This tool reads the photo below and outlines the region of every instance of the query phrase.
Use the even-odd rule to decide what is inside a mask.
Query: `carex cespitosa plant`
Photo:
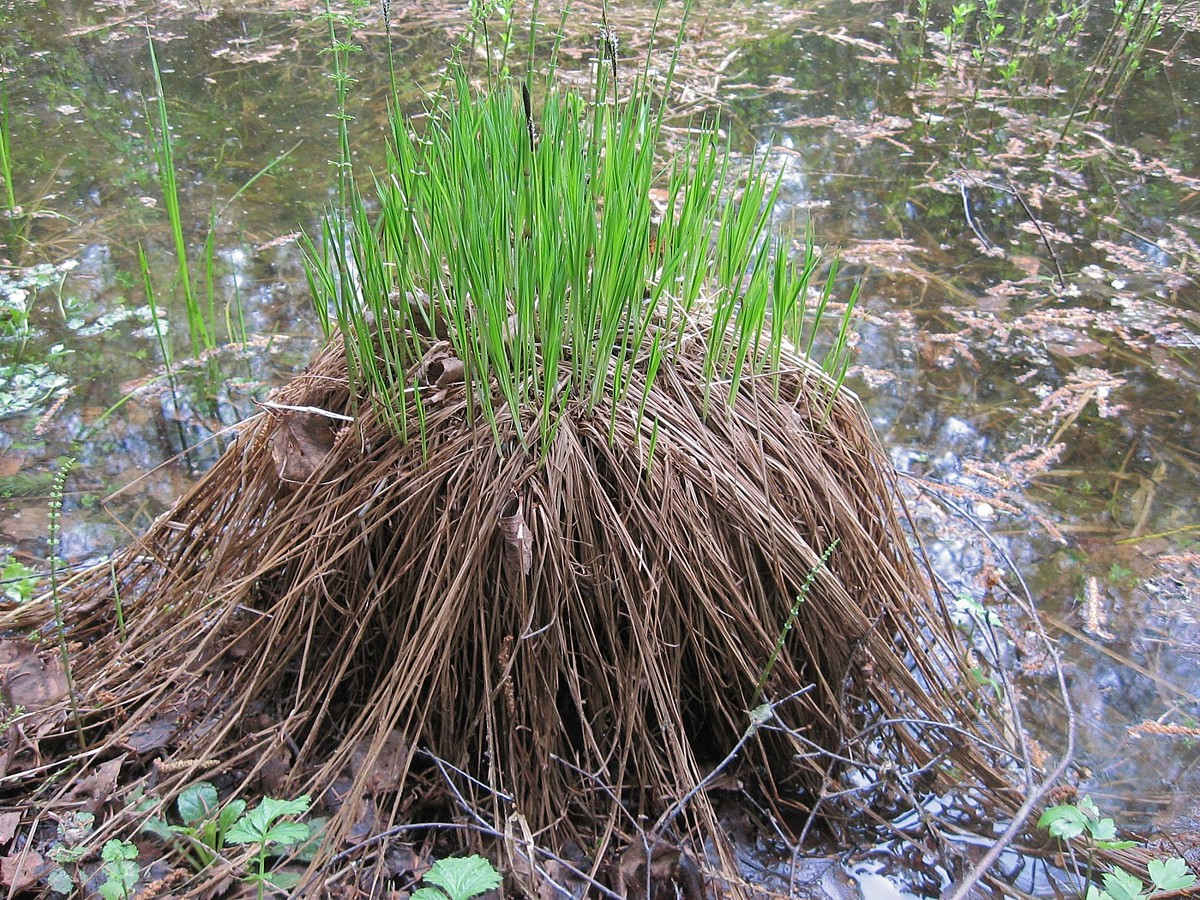
[[[797,254],[772,224],[781,175],[771,173],[765,153],[743,164],[714,126],[706,123],[669,162],[662,159],[663,96],[643,71],[622,91],[613,90],[614,69],[597,59],[591,96],[551,83],[531,103],[529,83],[492,75],[484,92],[474,89],[464,65],[452,64],[445,88],[420,126],[393,113],[387,172],[375,175],[371,200],[351,189],[344,210],[328,216],[319,240],[306,242],[310,282],[319,313],[341,331],[356,387],[406,439],[421,422],[421,363],[435,342],[445,340],[463,366],[469,416],[483,420],[502,439],[497,423],[502,412],[525,447],[545,446],[563,413],[615,416],[626,399],[639,417],[660,367],[699,340],[709,402],[733,402],[747,378],[771,378],[794,352],[812,354],[815,330],[835,289],[836,264],[822,281],[819,255],[810,237]],[[854,292],[825,362],[827,390],[836,391],[846,368],[846,327]]]

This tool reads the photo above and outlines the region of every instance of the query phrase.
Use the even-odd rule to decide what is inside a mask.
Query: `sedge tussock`
[[[757,163],[731,202],[730,155],[710,136],[664,174],[655,162],[656,114],[649,102],[612,109],[567,95],[545,103],[535,136],[514,89],[476,99],[462,85],[420,139],[397,124],[392,171],[378,179],[377,204],[352,198],[348,219],[307,244],[314,297],[331,322],[329,346],[253,418],[210,472],[125,553],[61,588],[69,602],[79,718],[95,747],[131,754],[130,781],[146,756],[220,761],[216,772],[241,787],[313,793],[334,813],[327,834],[330,849],[365,819],[379,831],[414,814],[414,787],[449,780],[455,802],[501,831],[514,815],[550,848],[573,838],[602,859],[608,846],[633,842],[640,823],[665,816],[653,837],[706,856],[735,895],[740,876],[708,793],[696,787],[739,746],[734,772],[791,829],[817,811],[828,823],[893,803],[885,781],[834,801],[844,762],[921,772],[924,790],[948,790],[965,779],[1013,806],[1004,771],[1013,738],[1003,723],[983,716],[961,647],[896,518],[894,475],[856,398],[844,388],[846,319],[824,361],[812,361],[813,332],[834,287],[834,272],[819,276],[811,242],[795,265],[768,227],[775,188]],[[71,728],[38,709],[42,746],[68,745]],[[669,201],[653,234],[650,190],[663,176]],[[161,793],[195,776],[156,768]],[[39,614],[31,605],[2,621],[28,626]],[[114,628],[108,602],[118,589],[124,629]],[[32,754],[18,754],[13,765],[41,771]]]
[[[758,733],[737,764],[738,774],[795,817],[812,807],[830,762],[813,748],[920,769],[941,755],[961,772],[988,772],[989,787],[1005,787],[998,765],[958,732],[978,721],[951,638],[891,508],[892,476],[857,402],[844,390],[828,405],[826,376],[794,357],[779,387],[753,380],[719,416],[705,411],[704,352],[696,345],[657,375],[640,416],[636,402],[563,418],[544,454],[521,448],[511,419],[499,412],[494,428],[469,420],[467,391],[427,385],[425,445],[396,436],[389,421],[351,395],[344,352],[335,340],[306,373],[278,393],[276,405],[358,414],[353,424],[307,412],[298,423],[266,409],[188,495],[115,563],[73,585],[80,707],[90,735],[113,748],[137,746],[150,722],[174,722],[161,748],[172,756],[221,760],[220,770],[250,783],[288,735],[290,788],[320,794],[340,779],[353,778],[337,834],[353,826],[368,799],[400,817],[407,784],[428,768],[426,753],[472,776],[458,788],[492,822],[518,811],[549,845],[614,828],[628,837],[628,815],[654,817],[694,787],[746,732],[748,709],[809,689],[774,708],[776,727]],[[298,429],[329,449],[301,484],[281,478],[278,443],[290,446]],[[722,838],[704,793],[693,800],[671,839]],[[408,750],[390,791],[373,794],[381,753],[397,732]],[[816,571],[762,694],[755,691],[799,588]],[[121,585],[127,634],[122,641],[99,602]],[[528,536],[528,554],[515,553],[503,525],[518,509]],[[930,787],[951,787],[950,765],[930,771]],[[658,436],[652,465],[646,466],[652,428]],[[496,432],[512,453],[497,453]]]

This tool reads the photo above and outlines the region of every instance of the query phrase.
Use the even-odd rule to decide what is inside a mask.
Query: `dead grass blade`
[[[219,760],[218,771],[251,789],[283,758],[270,790],[314,793],[335,812],[328,845],[336,848],[370,804],[382,829],[404,817],[408,786],[433,774],[432,757],[457,770],[460,800],[496,829],[517,812],[546,846],[632,841],[632,822],[674,811],[656,838],[698,849],[712,840],[731,885],[737,871],[702,782],[722,762],[789,821],[814,810],[828,791],[831,760],[872,760],[925,774],[929,789],[946,792],[969,780],[1011,810],[1007,770],[1014,738],[1002,719],[983,715],[960,649],[895,517],[893,475],[855,398],[799,359],[785,357],[781,379],[748,379],[730,407],[709,408],[702,343],[696,338],[644,393],[645,360],[633,365],[627,402],[604,401],[591,415],[565,415],[543,458],[522,451],[504,407],[497,417],[501,451],[490,426],[469,424],[466,392],[452,384],[425,386],[426,441],[406,443],[350,394],[344,353],[335,343],[272,401],[281,409],[302,408],[306,432],[271,408],[251,420],[219,463],[129,551],[69,586],[79,707],[93,746],[135,748],[150,723],[170,719],[169,737],[154,746],[175,758]],[[31,753],[18,752],[0,791],[45,777]],[[800,587],[812,579],[762,693],[755,692]],[[126,639],[121,639],[104,602],[117,584],[123,600]],[[46,611],[36,606],[7,614],[0,627],[26,627]],[[63,727],[39,740],[45,755],[64,750],[73,736]],[[304,469],[281,468],[280,450],[301,445]],[[751,726],[748,714],[770,700],[771,728]],[[819,814],[836,823],[840,805],[827,797]],[[163,774],[159,793],[194,776]],[[322,439],[305,434],[315,420]]]

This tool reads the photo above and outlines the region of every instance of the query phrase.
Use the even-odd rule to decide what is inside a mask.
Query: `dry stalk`
[[[767,380],[749,382],[731,407],[706,410],[699,342],[653,382],[642,418],[633,405],[565,419],[542,459],[511,444],[500,454],[490,428],[467,426],[466,391],[441,388],[438,402],[426,401],[426,444],[401,442],[348,392],[344,352],[335,343],[243,428],[238,440],[205,477],[125,553],[68,586],[80,711],[98,759],[132,751],[121,784],[134,783],[148,756],[216,760],[225,777],[252,789],[281,753],[287,765],[272,790],[322,796],[333,813],[326,844],[335,849],[370,802],[382,832],[404,822],[412,786],[431,775],[430,758],[459,772],[454,802],[497,831],[516,814],[549,849],[573,838],[605,857],[605,843],[631,840],[634,823],[660,821],[659,839],[701,855],[706,840],[718,850],[718,877],[739,895],[736,864],[703,785],[712,764],[737,773],[784,824],[817,811],[829,821],[888,797],[883,771],[919,771],[926,790],[945,793],[970,780],[1004,813],[1019,806],[1008,776],[1015,738],[1002,722],[980,715],[961,649],[907,542],[893,509],[894,477],[855,398],[843,391],[828,405],[828,382],[798,359],[787,360],[778,398]],[[0,786],[7,798],[50,789],[33,755],[19,752]],[[847,766],[878,775],[879,784],[842,805],[831,786]],[[755,690],[801,584],[812,581],[761,695]],[[42,754],[67,753],[72,731],[59,724],[40,736]],[[501,524],[518,510],[529,546],[515,555]],[[0,627],[27,627],[48,611],[35,605],[0,617]],[[771,728],[747,729],[747,712],[773,699]],[[123,599],[125,638],[115,629],[108,603],[115,583]],[[159,766],[160,795],[195,776]],[[353,784],[337,804],[326,791],[348,775]],[[652,428],[657,430],[653,465],[646,467]],[[145,735],[153,726],[163,737],[148,750]],[[838,550],[821,566],[822,551],[836,540]],[[501,432],[516,431],[499,413]]]

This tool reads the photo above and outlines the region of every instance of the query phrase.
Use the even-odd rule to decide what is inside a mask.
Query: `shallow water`
[[[1100,18],[1059,54],[1027,54],[1014,82],[992,72],[1009,58],[996,48],[953,66],[954,40],[937,32],[949,15],[934,5],[923,43],[915,7],[888,0],[831,0],[798,6],[706,10],[694,28],[697,82],[685,100],[698,110],[706,93],[720,97],[726,122],[746,150],[757,143],[784,172],[783,222],[806,227],[863,282],[854,384],[899,468],[915,475],[910,499],[947,594],[982,599],[1005,618],[1005,597],[988,591],[992,571],[1013,587],[1017,581],[970,521],[986,527],[1022,574],[1062,652],[1079,720],[1078,781],[1107,814],[1158,837],[1195,828],[1196,741],[1128,730],[1146,721],[1193,726],[1200,717],[1197,526],[1198,294],[1193,272],[1200,260],[1200,47],[1193,33],[1168,24],[1110,112],[1076,124],[1062,143],[1055,128],[1104,33]],[[45,559],[49,476],[63,457],[76,457],[62,528],[66,558],[83,561],[110,550],[159,514],[220,451],[224,433],[309,357],[318,332],[293,234],[314,228],[333,191],[334,106],[322,49],[327,38],[305,4],[193,3],[174,10],[166,4],[10,0],[0,5],[0,36],[18,212],[10,218],[0,296],[0,553],[36,567]],[[149,258],[160,302],[171,303],[174,256],[148,132],[154,109],[144,25],[148,8],[171,114],[186,236],[199,274],[199,249],[213,221],[217,305],[239,301],[250,340],[191,364],[180,318],[173,339],[184,399],[176,410],[142,282],[137,248]],[[372,11],[354,64],[355,153],[363,169],[382,157],[387,69],[378,14]],[[393,13],[405,85],[429,86],[459,17],[450,9],[411,7]],[[1038,698],[1053,686],[1017,630],[1008,639],[1040,742],[1052,753],[1062,748],[1062,716]],[[941,489],[966,515],[950,515],[918,485]]]

